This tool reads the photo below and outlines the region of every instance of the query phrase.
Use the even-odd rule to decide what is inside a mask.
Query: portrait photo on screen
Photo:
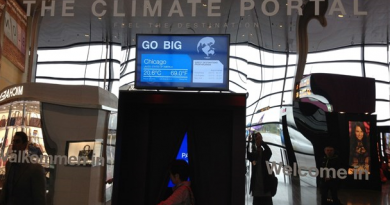
[[[390,170],[390,133],[385,133],[384,145],[385,157],[387,161],[388,165],[388,169]]]
[[[352,174],[356,171],[366,171],[370,174],[370,122],[364,121],[349,121],[349,127],[350,149],[349,161],[350,169],[347,173]]]

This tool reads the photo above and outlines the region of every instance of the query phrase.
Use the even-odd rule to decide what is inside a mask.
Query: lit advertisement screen
[[[349,129],[350,147],[349,164],[351,168],[349,169],[348,174],[352,174],[356,171],[366,171],[370,174],[370,158],[371,160],[370,151],[370,122],[364,121],[349,121]]]
[[[136,60],[135,83],[135,88],[140,89],[156,89],[179,90],[215,90],[219,91],[224,90],[228,90],[229,56],[229,49],[230,35],[163,35],[137,34]]]
[[[385,159],[388,164],[389,170],[390,168],[390,133],[384,133],[384,147],[383,145],[384,151],[384,155]]]

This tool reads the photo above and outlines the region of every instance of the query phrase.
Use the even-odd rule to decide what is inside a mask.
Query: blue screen
[[[188,157],[187,140],[187,133],[186,133],[183,140],[179,151],[177,155],[176,159],[181,159],[187,161],[188,164]],[[174,185],[170,179],[169,182],[168,187],[173,187]]]
[[[140,89],[181,89],[204,90],[228,90],[229,58],[229,51],[230,35],[163,35],[137,34],[135,88]]]

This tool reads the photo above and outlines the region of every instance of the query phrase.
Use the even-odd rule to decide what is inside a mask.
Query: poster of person
[[[370,174],[370,123],[365,121],[361,122],[362,121],[349,121],[349,129],[350,147],[349,164],[351,168],[349,169],[348,173],[352,175],[354,171],[366,171]]]
[[[385,142],[384,149],[386,154],[389,155],[390,155],[390,133],[385,133]]]
[[[388,167],[389,172],[390,170],[390,133],[385,133],[384,146],[385,156],[387,160],[388,165],[387,165]]]

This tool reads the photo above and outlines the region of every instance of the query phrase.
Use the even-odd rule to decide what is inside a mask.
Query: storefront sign
[[[15,96],[22,95],[23,95],[23,86],[18,86],[16,87],[15,87],[8,89],[4,91],[0,94],[0,102],[4,100]]]

